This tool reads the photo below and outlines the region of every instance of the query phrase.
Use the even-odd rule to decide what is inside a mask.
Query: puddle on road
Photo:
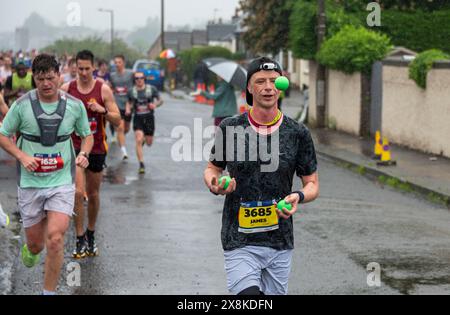
[[[380,264],[382,272],[381,278],[383,283],[405,295],[410,295],[415,293],[419,286],[424,286],[437,287],[450,285],[450,267],[448,264],[448,260],[443,257],[440,259],[428,257],[425,253],[420,257],[403,255],[400,253],[395,254],[398,257],[392,257],[392,253],[377,253],[376,255],[370,256],[366,254],[356,255],[351,255],[350,258],[365,269],[370,262],[376,262]]]
[[[143,176],[130,176],[126,174],[126,165],[124,164],[120,164],[120,165],[113,167],[108,167],[106,170],[106,174],[104,174],[103,181],[113,185],[129,185],[136,181],[137,181],[143,178]]]

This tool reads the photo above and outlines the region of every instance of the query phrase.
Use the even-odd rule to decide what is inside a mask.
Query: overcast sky
[[[98,8],[114,9],[115,13],[115,26],[119,29],[130,30],[144,25],[148,17],[160,16],[160,6],[161,0],[77,0],[1,0],[0,9],[0,32],[7,31],[13,31],[17,26],[21,26],[26,18],[33,12],[36,12],[55,25],[61,25],[61,23],[66,23],[68,15],[72,11],[67,8],[70,3],[78,3],[81,10],[81,22],[83,26],[99,29],[107,29],[109,26],[109,15],[104,13],[98,12]],[[216,13],[217,18],[221,17],[225,19],[230,19],[238,5],[239,0],[165,0],[166,18],[166,25],[184,25],[188,24],[195,25],[203,21],[209,20],[213,18]]]

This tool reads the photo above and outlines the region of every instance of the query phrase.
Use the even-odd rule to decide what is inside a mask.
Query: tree
[[[290,24],[289,43],[295,57],[305,59],[314,59],[317,52],[317,34],[316,30],[317,26],[317,2],[314,0],[297,0],[292,7],[290,19]],[[362,22],[358,17],[345,13],[343,7],[335,3],[335,0],[327,0],[326,5],[327,31],[326,38],[328,38],[339,32],[345,25],[362,26]]]
[[[446,9],[450,9],[450,4],[448,0],[383,0],[371,0],[374,2],[378,2],[383,9],[394,9],[404,11],[423,10],[428,11],[432,11]],[[370,1],[366,0],[335,0],[335,3],[344,7],[346,11],[353,12],[364,10],[367,6]]]
[[[267,53],[276,54],[288,48],[289,28],[289,19],[294,0],[241,0],[239,5],[246,16],[244,20],[244,26],[247,30],[243,37],[244,42],[251,52],[256,54],[261,53]]]
[[[60,56],[66,54],[73,56],[79,51],[86,49],[92,51],[96,58],[108,60],[110,59],[111,49],[110,43],[106,42],[99,38],[93,37],[81,40],[65,39],[58,40],[53,44],[42,49],[43,52],[55,54]],[[145,57],[143,55],[134,49],[130,48],[122,39],[114,39],[115,54],[123,54],[127,60],[127,66],[131,67],[135,60]]]

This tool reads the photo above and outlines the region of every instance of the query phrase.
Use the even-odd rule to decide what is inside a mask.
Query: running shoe
[[[77,239],[76,246],[76,247],[73,252],[72,256],[76,259],[82,259],[86,257],[86,244],[85,237],[81,238],[83,239]]]
[[[98,250],[94,235],[90,237],[89,238],[86,232],[86,243],[87,241],[86,254],[87,256],[92,257],[98,256]]]
[[[125,147],[123,147],[121,148],[123,160],[124,161],[128,160],[128,155],[127,151]]]
[[[25,244],[22,248],[21,253],[22,261],[24,265],[28,268],[32,268],[38,264],[40,260],[40,254],[35,255],[30,252],[27,245]]]
[[[140,163],[139,172],[139,174],[145,174],[146,170],[145,172],[145,167],[144,163]]]

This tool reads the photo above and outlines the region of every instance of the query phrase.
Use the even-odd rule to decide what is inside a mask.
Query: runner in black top
[[[292,215],[298,211],[298,204],[312,201],[317,198],[319,191],[316,154],[310,132],[306,127],[283,115],[277,107],[280,91],[276,90],[274,85],[275,79],[281,75],[282,68],[275,62],[267,58],[260,58],[250,64],[248,75],[247,103],[254,108],[247,114],[224,120],[219,127],[209,163],[205,173],[205,183],[213,194],[226,195],[222,220],[222,243],[225,254],[225,264],[227,272],[229,290],[235,294],[258,294],[262,291],[267,294],[287,294],[288,281],[294,244]],[[218,182],[219,177],[226,168],[233,179],[226,191],[223,183]],[[293,179],[295,174],[301,178],[303,183],[302,191],[292,192]],[[283,199],[292,205],[292,210],[278,210],[274,204]]]
[[[156,87],[145,84],[145,74],[142,72],[136,72],[134,75],[135,85],[128,93],[128,101],[126,105],[126,115],[128,116],[132,115],[132,111],[134,111],[134,115],[133,128],[135,132],[136,148],[136,153],[140,164],[139,169],[139,174],[145,174],[145,169],[143,149],[144,144],[150,147],[153,143],[154,139],[155,125],[155,118],[154,113],[155,109],[163,104],[158,91]]]

